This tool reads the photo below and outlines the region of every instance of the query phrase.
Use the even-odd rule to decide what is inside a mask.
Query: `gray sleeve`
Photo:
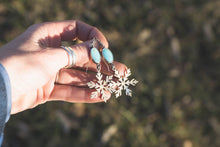
[[[0,66],[0,137],[2,133],[3,135],[3,131],[5,124],[8,120],[10,116],[11,108],[11,89],[9,77],[5,69],[1,63]]]

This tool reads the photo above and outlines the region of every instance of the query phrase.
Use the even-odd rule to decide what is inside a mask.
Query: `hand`
[[[96,65],[90,60],[89,51],[89,45],[93,37],[95,37],[101,41],[108,48],[108,42],[101,32],[96,28],[82,22],[72,20],[70,21],[50,22],[46,23],[36,24],[30,27],[22,34],[4,46],[0,48],[0,61],[6,69],[10,78],[12,94],[12,106],[11,113],[13,114],[34,107],[47,101],[59,100],[63,101],[89,103],[102,102],[103,100],[99,97],[92,99],[90,97],[92,89],[86,88],[87,87],[86,83],[94,79],[95,79],[95,74],[90,72],[85,72],[87,68],[92,71],[96,71]],[[73,69],[67,69],[63,68],[68,64],[68,55],[66,51],[60,47],[61,45],[61,41],[71,41],[77,38],[85,42],[71,46],[76,55],[76,63]],[[119,72],[123,73],[126,68],[123,64],[116,62],[114,64]],[[105,65],[102,65],[102,73],[109,73]],[[55,83],[55,80],[59,70],[59,78]],[[109,99],[111,95],[109,92]]]

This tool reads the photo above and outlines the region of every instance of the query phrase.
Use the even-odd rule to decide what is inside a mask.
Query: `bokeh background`
[[[134,92],[132,98],[125,96],[115,99],[114,97],[106,103],[94,104],[73,104],[61,102],[50,102],[39,106],[33,109],[12,116],[6,126],[5,130],[4,147],[67,147],[74,146],[85,147],[89,146],[100,147],[183,147],[220,147],[220,141],[220,20],[220,1],[216,0],[122,0],[49,0],[0,0],[0,45],[2,46],[23,32],[29,26],[33,24],[48,21],[54,21],[70,19],[79,19],[100,29],[107,38],[116,60],[124,63],[131,68],[134,77],[139,80],[138,86],[131,88]]]

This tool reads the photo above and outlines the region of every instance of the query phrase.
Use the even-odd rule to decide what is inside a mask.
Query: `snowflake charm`
[[[131,74],[131,73],[130,69],[127,69],[124,76],[120,76],[119,72],[116,69],[115,72],[114,77],[118,80],[114,81],[113,80],[113,75],[109,76],[108,77],[107,75],[105,80],[101,79],[103,78],[103,75],[99,72],[96,74],[97,82],[95,82],[91,81],[87,83],[87,84],[89,88],[93,88],[97,91],[92,92],[91,97],[91,99],[98,97],[100,95],[102,100],[103,99],[106,102],[108,98],[107,93],[108,90],[111,93],[115,93],[116,98],[117,98],[122,95],[122,91],[125,90],[125,94],[129,96],[132,96],[132,92],[129,88],[130,85],[135,86],[138,82],[138,81],[134,79],[130,80],[128,78]]]
[[[91,98],[92,99],[98,97],[98,94],[101,94],[101,99],[102,99],[106,102],[108,98],[107,94],[106,96],[106,91],[108,91],[112,93],[114,92],[114,89],[110,83],[111,83],[113,76],[107,76],[105,80],[102,80],[103,75],[99,72],[98,72],[96,76],[97,80],[97,83],[96,83],[92,81],[88,82],[87,84],[89,88],[94,88],[97,90],[93,92],[92,91]]]
[[[110,87],[117,87],[116,91],[115,89],[114,91],[116,98],[117,98],[122,95],[122,90],[125,90],[125,94],[131,97],[132,95],[132,91],[128,88],[130,85],[135,86],[138,82],[138,81],[134,79],[130,80],[128,80],[128,78],[131,74],[131,73],[130,69],[127,69],[126,73],[125,71],[125,76],[120,76],[118,71],[116,69],[115,74],[114,76],[118,78],[118,80],[116,82],[112,81],[110,85],[112,86]]]

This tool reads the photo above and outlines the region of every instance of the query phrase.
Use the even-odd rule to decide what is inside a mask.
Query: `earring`
[[[87,84],[89,88],[94,88],[97,90],[91,93],[91,99],[98,97],[99,94],[103,100],[106,102],[108,98],[107,91],[111,92],[112,93],[114,89],[111,89],[113,88],[109,86],[110,81],[112,81],[113,76],[106,76],[106,78],[105,80],[101,79],[103,78],[103,75],[101,73],[101,63],[100,65],[101,60],[101,56],[99,51],[95,46],[94,44],[96,40],[94,37],[90,45],[91,50],[90,51],[90,55],[93,61],[97,66],[97,73],[96,75],[97,81],[96,83],[92,81],[88,82]]]
[[[111,85],[114,87],[118,87],[114,90],[115,96],[117,98],[122,95],[122,91],[125,90],[125,94],[128,96],[132,97],[132,90],[130,89],[129,88],[130,85],[135,86],[138,82],[137,80],[133,78],[134,79],[130,80],[128,78],[131,74],[131,70],[129,69],[127,69],[124,74],[124,76],[121,76],[117,70],[116,71],[114,75],[117,79],[116,81],[111,81]]]
[[[94,43],[95,43],[95,39],[94,37],[90,45],[91,49],[90,51],[90,55],[93,61],[97,66],[97,72],[99,73],[101,69],[101,65],[100,64],[101,60],[101,56],[99,51],[98,50],[95,46]]]
[[[94,38],[93,39],[91,45],[91,49],[90,53],[94,63],[98,64],[97,65],[98,72],[96,76],[97,80],[98,80],[96,84],[92,81],[88,82],[87,84],[89,88],[94,88],[97,90],[94,92],[92,92],[91,98],[94,98],[98,96],[98,94],[101,94],[101,97],[106,103],[107,97],[105,92],[108,91],[111,93],[114,93],[116,97],[117,98],[122,95],[122,91],[125,90],[125,94],[129,96],[132,96],[132,92],[129,88],[130,85],[135,86],[138,82],[138,81],[134,79],[130,80],[128,78],[131,74],[131,73],[130,69],[127,69],[124,74],[124,76],[121,76],[118,71],[115,67],[114,62],[113,64],[114,58],[112,52],[103,45],[98,39]],[[101,57],[99,52],[97,48],[94,47],[94,43],[95,39],[101,47],[100,50],[104,59],[111,67],[114,73],[114,75],[110,76],[106,76],[106,80],[102,80],[103,75],[100,72],[101,67],[100,66]],[[118,80],[114,81],[113,80],[113,76]],[[96,62],[96,58],[98,58],[99,63]]]
[[[101,47],[100,51],[102,52],[102,55],[105,61],[111,66],[112,70],[114,73],[117,72],[117,71],[113,62],[114,61],[114,57],[113,54],[110,49],[106,48],[105,47],[101,42],[101,40],[100,42],[97,38],[97,40]]]
[[[129,69],[126,70],[124,74],[124,76],[121,76],[115,67],[114,62],[113,64],[114,59],[113,55],[110,49],[104,47],[104,46],[97,38],[97,40],[101,46],[101,49],[102,55],[105,60],[111,66],[113,73],[114,71],[114,76],[119,80],[115,81],[111,81],[110,86],[112,87],[116,87],[116,89],[114,89],[114,91],[116,98],[117,98],[122,95],[122,90],[125,90],[125,94],[131,97],[132,95],[132,91],[128,88],[130,85],[135,86],[138,82],[138,81],[134,79],[130,80],[128,78],[131,74],[131,70]]]

